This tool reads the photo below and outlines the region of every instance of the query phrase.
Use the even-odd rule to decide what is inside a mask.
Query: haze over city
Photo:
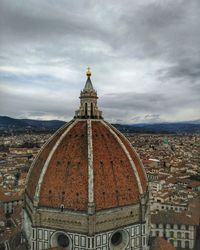
[[[92,72],[92,82],[99,95],[99,107],[103,112],[104,117],[111,122],[128,123],[177,121],[195,120],[200,118],[199,108],[200,104],[199,94],[200,88],[200,31],[199,27],[200,19],[200,4],[198,0],[157,1],[153,0],[131,1],[101,1],[21,1],[1,0],[0,5],[0,51],[0,114],[18,118],[49,119],[59,119],[68,121],[74,116],[74,112],[79,106],[78,96],[86,81],[85,70],[90,65]]]

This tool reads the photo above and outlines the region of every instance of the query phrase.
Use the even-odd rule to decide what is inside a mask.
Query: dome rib
[[[141,195],[147,191],[147,186],[141,163],[132,147],[128,144],[123,135],[107,122],[97,119],[75,119],[58,131],[44,147],[34,163],[31,171],[26,189],[27,194],[34,204],[35,207],[45,207],[58,208],[62,205],[66,209],[77,211],[83,211],[90,214],[100,210],[135,204],[140,200]]]
[[[134,163],[130,154],[129,153],[129,152],[116,132],[115,131],[114,129],[113,131],[113,127],[109,126],[106,122],[102,121],[100,122],[109,130],[119,143],[123,150],[127,156],[128,158],[135,175],[137,182],[139,190],[139,193],[142,194],[143,194],[143,190],[139,175],[138,174],[137,169]]]
[[[39,197],[39,207],[45,207],[58,208],[62,207],[67,210],[82,211],[87,212],[88,204],[88,145],[87,128],[87,124],[86,120],[77,120],[77,122],[69,131],[65,136],[56,149],[50,161],[46,172],[42,182],[41,189]]]
[[[139,185],[129,159],[126,153],[123,149],[119,142],[119,139],[115,132],[110,128],[106,126],[103,121],[95,120],[92,121],[93,141],[94,165],[94,191],[95,207],[97,212],[103,209],[108,209],[130,205],[135,204],[139,202],[141,197],[139,189]]]
[[[26,179],[26,185],[25,183],[26,188],[26,192],[31,200],[33,200],[35,195],[35,191],[37,186],[37,182],[41,173],[43,166],[46,161],[47,155],[48,155],[50,150],[52,149],[58,138],[62,135],[63,131],[73,123],[73,120],[68,123],[67,123],[55,132],[49,139],[41,148],[38,153],[31,166]]]
[[[93,162],[93,148],[92,137],[92,133],[91,120],[87,120],[87,127],[88,145],[88,202],[92,205],[94,202],[94,179]]]
[[[51,150],[49,154],[47,159],[46,160],[41,172],[36,189],[34,197],[34,205],[38,205],[39,201],[40,194],[41,188],[42,183],[46,172],[49,164],[54,153],[59,145],[65,137],[68,132],[78,123],[78,120],[74,120],[67,128],[64,132],[59,138],[56,142],[52,149]]]
[[[38,247],[43,248],[61,245],[65,248],[96,248],[111,248],[121,249],[128,246],[130,240],[129,230],[134,231],[135,227],[148,228],[149,196],[147,180],[142,163],[131,144],[125,136],[109,123],[103,120],[102,113],[98,108],[97,102],[98,96],[92,85],[90,77],[92,73],[88,67],[86,84],[80,95],[80,107],[75,113],[74,118],[54,133],[41,149],[30,167],[25,188],[23,212],[23,229],[26,235],[27,240],[27,244],[34,248]],[[111,239],[117,231],[120,232],[120,236],[127,236],[119,242]],[[148,238],[148,230],[145,230],[145,237]],[[61,239],[60,235],[66,237]]]
[[[144,167],[142,161],[141,162],[140,158],[135,150],[128,139],[114,127],[110,124],[104,121],[104,122],[114,130],[121,140],[122,142],[126,147],[128,151],[131,156],[131,157],[135,162],[136,163],[135,165],[141,181],[143,189],[143,192],[146,192],[147,190],[147,185],[148,181],[146,173],[144,170]]]

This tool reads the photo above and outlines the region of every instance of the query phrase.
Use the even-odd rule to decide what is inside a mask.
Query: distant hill
[[[168,133],[177,134],[184,134],[182,133],[191,134],[199,134],[200,132],[200,123],[183,122],[180,122],[176,123],[166,123],[146,124],[139,124],[127,125],[115,124],[114,126],[122,132],[125,133],[155,133],[155,134],[159,133],[163,134],[165,133],[170,134]]]
[[[200,119],[195,121],[189,121],[173,123],[167,123],[145,124],[144,123],[138,124],[126,125],[122,124],[112,124],[123,133],[168,133],[181,134],[185,133],[189,134],[200,133]],[[55,131],[66,123],[65,121],[54,120],[46,121],[41,120],[23,119],[17,119],[5,116],[0,116],[0,133],[10,133],[33,132],[50,132],[50,133]]]
[[[53,132],[55,131],[66,123],[67,122],[56,120],[45,121],[41,120],[23,119],[18,119],[12,118],[5,116],[0,116],[0,133],[10,133],[15,132],[13,133],[22,132]]]

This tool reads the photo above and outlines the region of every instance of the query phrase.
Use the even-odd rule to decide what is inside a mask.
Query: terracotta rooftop
[[[4,221],[5,219],[5,215],[4,208],[2,207],[0,207],[0,221]]]
[[[11,193],[10,195],[6,195],[3,191],[3,189],[0,189],[0,201],[4,203],[12,201],[22,200],[23,197],[18,193],[14,193],[14,194]]]
[[[200,181],[190,181],[190,184],[189,182],[188,187],[195,188],[196,187],[200,187]]]
[[[171,210],[167,211],[160,211],[156,214],[152,214],[151,216],[151,220],[152,224],[169,224],[186,225],[198,225],[199,223],[199,218],[196,216],[190,213],[184,211],[178,213]]]
[[[190,201],[188,208],[190,212],[192,214],[192,218],[193,216],[200,225],[200,211],[199,213],[200,209],[200,196],[199,196],[194,199]]]
[[[163,238],[159,237],[155,237],[157,238],[153,239],[150,250],[175,250],[177,249],[168,242],[168,241]]]
[[[129,142],[121,133],[103,120],[75,119],[56,132],[44,146],[39,153],[31,167],[26,188],[26,193],[32,201],[36,200],[39,206],[56,208],[60,208],[62,204],[65,209],[70,209],[78,211],[87,211],[89,199],[95,203],[96,210],[111,208],[133,204],[138,202],[141,194],[147,191],[147,182],[143,167],[139,158]]]

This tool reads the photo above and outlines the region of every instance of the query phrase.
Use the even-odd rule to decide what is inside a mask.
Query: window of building
[[[181,238],[181,232],[178,232],[177,234],[177,238]]]
[[[139,245],[140,238],[138,236],[136,239],[136,247],[140,246]]]
[[[62,204],[60,205],[61,211],[62,213],[64,210],[64,205]]]
[[[85,115],[87,118],[87,103],[85,103]]]
[[[186,241],[185,244],[185,248],[188,249],[189,247],[189,241]]]
[[[32,238],[35,239],[35,230],[33,228],[32,233]]]
[[[173,227],[174,229],[178,229],[178,228],[177,224],[174,224]]]
[[[185,238],[188,239],[189,239],[189,233],[185,233]]]
[[[131,236],[134,236],[135,234],[135,228],[133,227],[131,231]]]
[[[111,238],[111,241],[112,245],[116,246],[121,244],[122,240],[122,234],[119,230],[118,232],[114,233]]]
[[[145,225],[143,225],[143,234],[145,234]]]
[[[68,247],[70,243],[68,236],[64,234],[59,234],[57,238],[57,240],[58,246],[63,247]]]
[[[181,245],[181,241],[179,239],[177,242],[177,247],[179,247],[180,249]]]
[[[128,232],[125,230],[119,230],[115,232],[114,232],[111,237],[109,241],[110,241],[109,245],[111,246],[108,248],[113,250],[116,249],[126,249],[127,244],[128,246],[129,239]],[[107,236],[105,233],[105,242],[103,238],[103,244],[106,244],[107,240],[106,241]]]
[[[174,232],[172,231],[170,231],[170,237],[173,238],[174,236]]]
[[[35,248],[35,242],[32,242],[32,249],[34,250]]]
[[[185,230],[186,229],[185,225],[182,225],[182,230]]]
[[[91,103],[91,117],[93,117],[93,103]]]
[[[143,246],[147,245],[146,244],[146,240],[144,236],[143,241]]]

